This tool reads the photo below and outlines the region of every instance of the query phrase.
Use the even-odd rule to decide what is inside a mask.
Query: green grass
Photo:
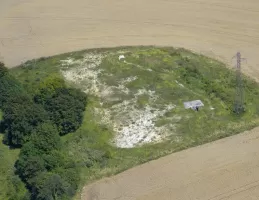
[[[24,185],[14,173],[14,164],[18,157],[19,151],[18,149],[14,150],[10,150],[8,146],[7,146],[2,143],[3,136],[0,132],[0,176],[0,199],[9,199],[13,197],[25,194],[26,190]],[[2,120],[3,114],[2,116],[2,112],[0,109],[0,121]]]
[[[177,49],[166,47],[123,47],[119,48],[87,50],[59,55],[44,59],[40,59],[35,62],[29,62],[23,67],[18,67],[11,70],[12,74],[21,81],[30,92],[34,93],[42,80],[51,74],[57,74],[61,75],[60,70],[76,72],[84,67],[74,63],[66,69],[60,65],[60,61],[68,57],[81,61],[86,53],[100,54],[107,55],[95,69],[101,71],[97,78],[108,87],[113,89],[113,94],[107,98],[97,97],[95,93],[89,94],[89,102],[85,112],[84,122],[79,130],[62,138],[70,155],[74,158],[81,170],[82,178],[82,186],[104,176],[109,176],[120,172],[129,168],[174,152],[242,132],[259,125],[259,88],[257,83],[243,75],[245,94],[245,104],[246,112],[240,116],[234,115],[231,111],[235,94],[235,73],[229,69],[222,63],[183,49]],[[155,109],[163,109],[165,105],[174,104],[175,108],[168,111],[154,122],[157,127],[165,126],[170,134],[165,141],[158,143],[153,143],[129,149],[117,148],[109,143],[115,134],[110,125],[100,124],[102,114],[98,115],[94,112],[95,108],[110,110],[115,120],[119,120],[127,114],[113,109],[112,105],[118,105],[124,101],[131,101],[140,89],[155,91],[157,98],[151,99],[150,95],[145,93],[137,96],[135,108],[141,109],[148,105]],[[206,105],[198,112],[183,109],[183,101],[199,99]],[[67,84],[79,88],[85,89],[91,85],[91,80],[81,80],[76,81],[68,81]],[[130,77],[139,77],[129,82],[124,83],[124,89],[117,89],[123,80]],[[126,62],[119,61],[118,56],[123,52],[126,58]],[[128,94],[122,91],[128,89]],[[104,103],[102,108],[100,102]],[[81,70],[80,74],[85,75]],[[79,195],[74,198],[79,199]],[[130,112],[130,109],[125,111]]]
[[[25,186],[24,185],[21,181],[14,173],[14,164],[18,157],[19,151],[20,150],[11,150],[5,145],[0,142],[0,175],[1,173],[0,180],[0,199],[11,199],[11,197],[14,199],[24,195],[26,192]],[[0,141],[2,141],[3,135],[0,135]]]

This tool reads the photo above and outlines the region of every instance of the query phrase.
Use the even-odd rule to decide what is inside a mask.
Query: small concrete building
[[[199,108],[204,106],[204,105],[201,100],[196,100],[192,101],[184,102],[184,105],[185,109],[190,109],[190,108],[194,110],[198,110]]]

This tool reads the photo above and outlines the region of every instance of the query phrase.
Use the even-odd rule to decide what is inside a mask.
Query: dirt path
[[[251,131],[194,148],[179,152],[142,165],[129,170],[111,178],[107,178],[85,188],[82,196],[82,200],[159,200],[252,200],[259,200],[259,153],[258,149],[259,143],[259,127]]]
[[[73,1],[49,0],[0,0],[0,57],[11,67],[31,58],[50,55],[87,48],[127,45],[166,45],[187,48],[219,59],[230,64],[232,57],[237,51],[241,51],[242,55],[248,59],[248,65],[242,67],[247,74],[259,80],[259,5],[258,0],[155,0],[77,0]],[[259,149],[259,127],[250,132],[222,140],[165,157],[158,160],[135,168],[125,172],[111,179],[106,179],[86,188],[83,193],[83,200],[115,199],[134,200],[172,199],[177,200],[239,200],[243,199],[255,200],[259,199],[259,161],[258,157]]]

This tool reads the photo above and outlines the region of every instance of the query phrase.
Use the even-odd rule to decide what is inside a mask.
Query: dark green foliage
[[[37,92],[34,97],[34,101],[38,104],[41,104],[47,111],[53,123],[57,125],[60,135],[64,135],[68,133],[73,132],[78,129],[82,122],[83,117],[83,113],[85,109],[86,105],[86,95],[78,89],[70,88],[66,88],[64,80],[57,76],[50,76],[45,79],[42,84],[41,83]]]
[[[63,79],[55,75],[47,77],[41,84],[40,84],[35,96],[34,97],[35,102],[40,104],[44,104],[45,103],[47,99],[49,99],[55,94],[57,89],[61,88],[65,88],[65,83]]]
[[[29,156],[40,156],[41,154],[41,149],[36,148],[36,146],[33,142],[29,141],[30,142],[25,143],[21,149],[20,154],[20,156],[28,157]]]
[[[32,193],[31,199],[68,199],[75,194],[77,188],[79,183],[79,173],[73,160],[69,159],[67,154],[62,153],[62,146],[61,142],[60,137],[56,128],[53,124],[49,123],[42,123],[34,130],[30,138],[30,141],[23,145],[20,154],[19,158],[16,164],[16,171],[25,182]]]
[[[60,136],[59,138],[57,127],[50,123],[42,123],[33,130],[32,135],[30,141],[34,144],[35,148],[39,150],[42,154],[52,152],[50,151],[56,150],[60,150],[61,148],[61,143]]]
[[[44,92],[44,95],[37,95],[41,97],[39,102],[39,97],[38,97],[34,100],[38,103],[42,103],[44,107],[47,111],[49,114],[51,120],[57,125],[60,135],[64,135],[68,133],[76,131],[80,126],[82,122],[83,118],[83,113],[85,109],[86,103],[86,96],[84,93],[77,89],[71,88],[58,88],[53,95],[48,95],[48,93],[43,90],[40,92]],[[44,102],[42,96],[45,96]]]
[[[10,101],[10,98],[17,98],[19,95],[24,94],[25,94],[25,92],[20,83],[9,74],[7,68],[5,68],[4,64],[0,62],[0,101],[0,107],[1,107]]]
[[[43,109],[41,105],[34,104],[28,96],[19,96],[16,98],[12,98],[7,105],[4,105],[3,110],[4,114],[3,119],[3,126],[5,130],[5,137],[4,142],[10,145],[15,146],[20,146],[29,140],[31,134],[38,125],[42,123],[48,119],[47,112]]]
[[[37,125],[43,122],[48,119],[47,113],[42,106],[35,104],[32,99],[26,92],[20,83],[12,77],[2,63],[0,63],[0,107],[4,113],[3,117],[3,121],[1,123],[1,128],[5,133],[4,142],[9,145],[18,147],[24,144],[29,139],[30,135]]]
[[[44,164],[44,160],[39,156],[31,156],[33,155],[25,156],[21,155],[18,160],[16,164],[16,168],[17,172],[20,176],[29,186],[32,181],[37,175],[38,174],[46,170]]]
[[[8,198],[8,200],[30,200],[30,196],[29,193],[24,191],[24,187],[22,182],[20,178],[16,175],[15,175],[11,177],[10,176],[11,182],[11,183],[8,188],[8,194],[7,192]]]
[[[21,151],[20,157],[16,164],[17,172],[20,176],[27,184],[29,188],[32,193],[32,199],[62,199],[72,197],[75,193],[78,187],[80,179],[79,172],[75,165],[73,161],[67,158],[67,155],[62,155],[61,152],[55,151],[49,153],[51,154],[44,154],[36,156],[31,156],[23,155],[26,151]],[[22,149],[28,147],[25,144]]]
[[[72,168],[64,169],[58,168],[60,169],[56,170],[56,173],[60,175],[64,180],[65,181],[68,183],[69,183],[70,191],[74,194],[76,191],[78,187],[80,180],[80,173],[78,168],[74,167]]]
[[[4,76],[8,73],[8,69],[5,67],[4,63],[0,62],[0,78]]]
[[[51,173],[45,172],[47,173],[42,173],[37,177],[32,189],[32,199],[39,200],[61,200],[68,199],[74,195],[74,192],[69,183],[65,181],[62,177],[57,174],[53,173]]]
[[[64,80],[55,76],[51,76],[41,83],[33,100],[31,94],[27,93],[21,84],[11,76],[2,63],[0,63],[0,107],[3,112],[3,119],[1,123],[1,130],[5,132],[4,139],[5,143],[14,147],[22,147],[20,153],[19,158],[15,163],[16,172],[26,184],[32,195],[21,196],[24,192],[20,194],[18,190],[20,186],[21,181],[16,175],[13,179],[13,189],[16,190],[16,194],[10,195],[10,199],[24,200],[35,199],[48,200],[53,199],[70,199],[75,193],[79,183],[79,172],[74,162],[67,155],[62,152],[62,143],[59,134],[63,135],[69,132],[73,132],[81,125],[86,103],[86,97],[84,93],[74,89],[65,88]]]
[[[47,154],[43,154],[42,157],[43,158],[45,163],[45,167],[46,167],[48,171],[50,171],[54,170],[58,168],[67,169],[71,168],[75,168],[76,166],[73,160],[66,154],[65,154],[61,151],[52,151]]]
[[[56,168],[63,167],[64,163],[64,158],[61,152],[59,151],[53,151],[46,154],[42,155],[43,161],[44,159],[46,169],[49,171],[50,171]]]

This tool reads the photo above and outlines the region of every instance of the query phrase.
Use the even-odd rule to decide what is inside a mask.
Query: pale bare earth
[[[127,45],[164,45],[187,48],[219,59],[229,64],[233,55],[239,50],[248,60],[248,64],[243,66],[243,71],[259,81],[259,0],[140,0],[76,0],[72,1],[56,0],[0,0],[0,59],[4,60],[9,67],[13,66],[32,58],[88,48]],[[110,179],[105,179],[84,188],[82,195],[82,200],[170,200],[259,200],[259,127],[249,132],[174,154],[129,170]]]

